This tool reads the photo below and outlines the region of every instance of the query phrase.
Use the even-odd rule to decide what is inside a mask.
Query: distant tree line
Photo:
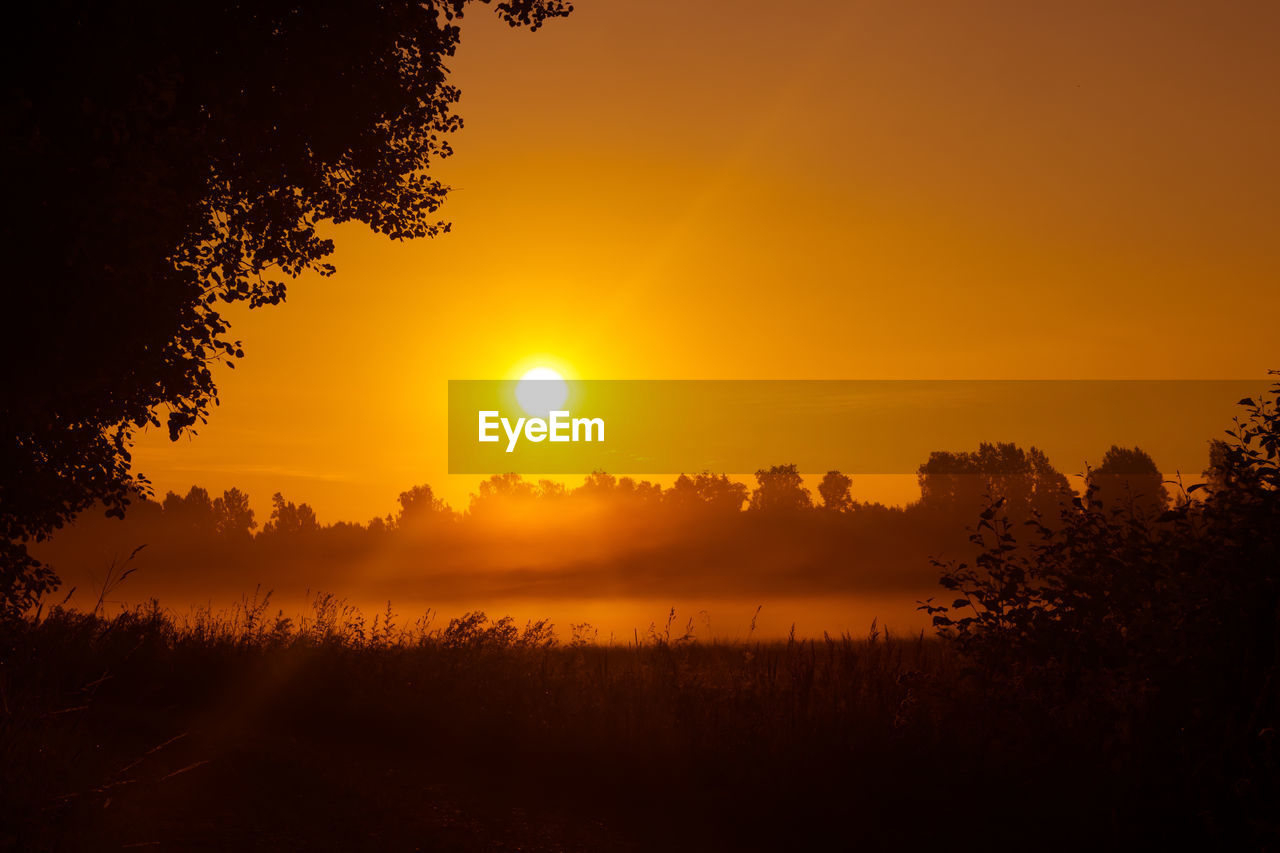
[[[515,473],[494,475],[481,482],[464,512],[453,509],[424,483],[399,494],[397,511],[360,525],[338,522],[342,526],[380,532],[441,522],[459,523],[486,515],[499,507],[536,503],[548,508],[565,501],[602,501],[638,509],[664,508],[677,513],[790,513],[808,511],[848,514],[884,506],[853,499],[854,478],[832,469],[818,483],[816,500],[795,464],[783,464],[756,471],[754,488],[719,473],[682,474],[667,489],[652,481],[594,471],[576,489],[548,479],[530,481]],[[1005,511],[1020,519],[1035,517],[1051,520],[1076,496],[1067,477],[1052,466],[1044,453],[1035,447],[1025,450],[1012,443],[983,443],[972,452],[935,451],[916,472],[922,496],[913,507],[918,510],[971,514],[993,498],[1003,499]],[[1089,500],[1095,505],[1117,506],[1150,516],[1167,510],[1171,500],[1156,462],[1142,449],[1113,446],[1088,474]],[[245,494],[233,487],[214,499],[203,487],[193,486],[185,496],[169,491],[157,509],[176,526],[199,532],[231,536],[252,536],[259,526]],[[275,492],[269,517],[258,535],[310,533],[323,529],[314,511],[307,503],[295,504]],[[155,504],[137,511],[155,517]]]
[[[146,543],[132,587],[168,595],[305,578],[308,584],[354,584],[353,565],[375,565],[423,583],[422,562],[436,572],[474,575],[474,568],[594,566],[582,585],[612,577],[627,587],[743,590],[743,583],[782,593],[786,577],[795,577],[797,587],[828,591],[860,585],[914,587],[930,582],[929,558],[971,553],[966,531],[989,500],[999,499],[1010,518],[1056,524],[1062,510],[1081,498],[1041,451],[1008,443],[982,443],[974,451],[933,453],[917,470],[921,498],[902,507],[854,499],[855,478],[833,469],[821,477],[812,492],[794,463],[758,469],[751,486],[720,473],[682,474],[668,487],[646,480],[595,471],[575,487],[544,479],[532,481],[515,474],[498,474],[481,481],[464,509],[452,508],[424,483],[400,493],[395,511],[360,523],[342,521],[323,523],[311,505],[274,493],[265,519],[256,514],[246,493],[234,487],[214,496],[200,485],[153,502],[140,496],[123,522],[87,512],[37,554],[79,584],[89,583],[104,562]],[[1088,474],[1088,501],[1142,517],[1157,517],[1171,503],[1156,462],[1139,448],[1112,447]],[[39,597],[31,587],[6,592],[9,612],[28,610]]]

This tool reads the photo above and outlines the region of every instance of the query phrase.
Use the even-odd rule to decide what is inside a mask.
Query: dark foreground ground
[[[1164,770],[1120,743],[1105,743],[1085,721],[1075,730],[1041,724],[1023,709],[1001,709],[974,687],[961,664],[937,641],[866,636],[730,646],[684,642],[658,631],[637,646],[551,645],[544,629],[471,619],[437,631],[377,631],[330,616],[299,627],[252,614],[178,627],[160,612],[140,612],[106,620],[58,611],[4,630],[1,845],[12,850],[571,850],[1066,849],[1144,846],[1188,831],[1227,840],[1235,829],[1208,827],[1183,810],[1182,792],[1161,789]]]

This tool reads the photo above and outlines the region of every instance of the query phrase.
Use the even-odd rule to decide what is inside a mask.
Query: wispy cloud
[[[226,464],[188,464],[171,466],[171,470],[192,473],[210,473],[234,475],[240,474],[249,475],[269,475],[275,477],[305,480],[334,482],[349,481],[354,479],[346,472],[290,467],[278,465],[243,463],[228,463]]]

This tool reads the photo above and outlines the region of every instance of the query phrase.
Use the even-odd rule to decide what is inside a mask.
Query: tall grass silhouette
[[[590,625],[576,624],[564,643],[545,620],[522,624],[473,611],[445,621],[432,612],[401,622],[391,608],[372,619],[331,594],[316,594],[301,619],[270,608],[270,596],[250,595],[236,608],[216,613],[205,607],[179,618],[155,602],[110,616],[55,608],[8,630],[7,642],[28,652],[6,662],[5,782],[8,841],[37,846],[59,840],[73,849],[107,843],[196,843],[187,833],[226,805],[225,774],[244,761],[247,744],[262,751],[248,762],[257,774],[282,757],[319,750],[334,767],[426,761],[413,785],[443,785],[461,799],[479,794],[527,810],[541,785],[568,792],[587,814],[597,810],[627,839],[645,838],[655,808],[678,836],[665,844],[726,843],[732,816],[759,795],[804,811],[816,807],[815,793],[844,776],[852,752],[879,753],[910,729],[929,729],[927,684],[954,666],[947,648],[922,636],[898,638],[874,626],[867,636],[728,643],[698,639],[691,619],[680,629],[676,614],[623,643],[598,644]],[[326,791],[305,811],[330,812],[338,793]],[[794,833],[785,822],[744,833],[761,837]],[[321,833],[302,832],[305,843],[328,844]],[[271,792],[285,809],[288,791]]]

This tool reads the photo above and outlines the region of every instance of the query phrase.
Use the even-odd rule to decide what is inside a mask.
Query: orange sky
[[[448,378],[502,378],[544,362],[582,378],[1215,378],[1254,376],[1280,364],[1273,327],[1280,304],[1280,165],[1273,153],[1280,134],[1280,3],[778,3],[582,0],[573,16],[530,35],[476,12],[464,22],[462,51],[453,63],[467,126],[438,174],[457,189],[444,210],[454,233],[432,241],[394,243],[354,225],[336,229],[338,276],[296,281],[284,307],[233,314],[249,357],[221,374],[222,404],[198,437],[171,445],[161,429],[142,438],[135,461],[161,492],[199,484],[249,490],[261,517],[274,490],[315,506],[322,521],[361,520],[392,510],[398,491],[425,481],[458,507],[477,479],[447,476],[444,408]]]

